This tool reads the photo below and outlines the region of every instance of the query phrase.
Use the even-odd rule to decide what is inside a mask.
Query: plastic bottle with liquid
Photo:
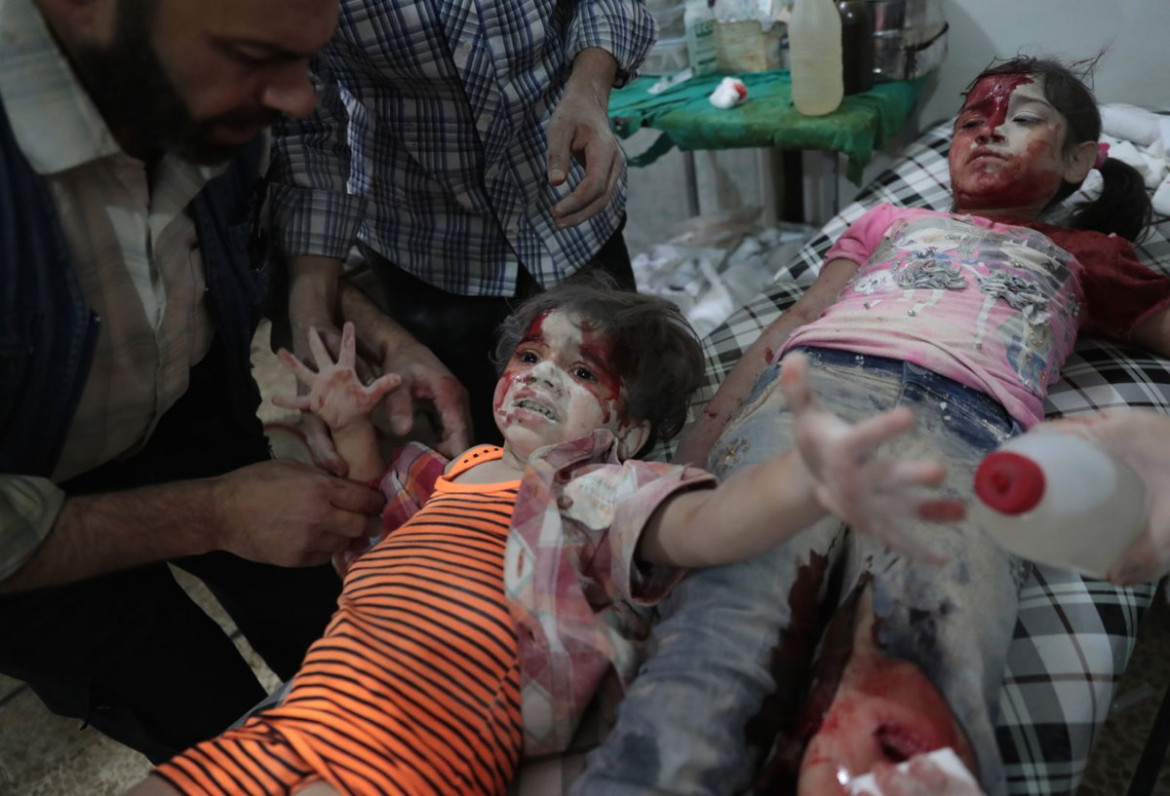
[[[972,507],[972,517],[1007,551],[1034,561],[1102,578],[1146,525],[1148,508],[1145,484],[1131,468],[1088,440],[1066,433],[1040,430],[1016,437],[985,457],[976,470],[974,488],[977,499]]]
[[[800,113],[812,116],[827,115],[838,108],[844,95],[843,75],[841,18],[834,0],[795,0],[788,26],[790,65],[793,102]]]
[[[684,21],[689,63],[693,76],[698,77],[715,73],[717,68],[717,57],[715,31],[715,18],[708,0],[686,0],[684,11]]]

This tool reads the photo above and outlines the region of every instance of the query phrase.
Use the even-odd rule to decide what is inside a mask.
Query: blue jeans
[[[751,787],[756,768],[775,740],[777,729],[791,718],[808,683],[790,682],[806,672],[819,631],[818,612],[827,595],[828,572],[835,564],[843,571],[842,594],[867,573],[874,581],[874,610],[882,621],[879,641],[890,655],[916,662],[947,699],[978,755],[985,786],[1001,778],[993,725],[1005,655],[1015,621],[1016,599],[1025,568],[998,548],[980,530],[967,522],[917,529],[950,560],[942,566],[916,565],[827,517],[789,541],[747,561],[692,572],[665,603],[651,639],[650,655],[620,706],[616,725],[603,745],[590,754],[586,769],[570,791],[579,794],[667,793],[704,794],[740,793]],[[903,404],[912,408],[918,417],[914,428],[882,450],[893,455],[938,457],[948,467],[947,492],[969,498],[974,470],[983,455],[1020,430],[994,399],[910,363],[825,349],[809,349],[811,384],[820,401],[851,422]],[[765,370],[738,418],[731,423],[709,456],[708,468],[724,479],[740,468],[775,456],[793,446],[793,425],[778,384],[779,365]],[[923,632],[922,616],[930,617],[930,632]]]

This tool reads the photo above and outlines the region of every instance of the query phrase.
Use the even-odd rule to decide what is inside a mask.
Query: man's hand
[[[364,533],[371,518],[377,517],[384,502],[381,494],[360,484],[328,475],[310,466],[292,460],[284,459],[252,465],[213,479],[213,501],[216,533],[215,546],[250,560],[284,566],[304,566],[326,563],[333,554]]]
[[[960,520],[966,511],[960,501],[939,498],[932,488],[942,484],[946,473],[943,464],[929,460],[907,461],[875,456],[879,444],[907,430],[914,422],[912,411],[903,407],[853,425],[831,413],[817,401],[808,384],[808,360],[802,353],[790,353],[784,359],[780,378],[784,396],[794,416],[796,443],[805,465],[815,482],[815,497],[824,508],[860,532],[870,534],[892,548],[918,560],[941,564],[945,559],[906,531],[907,521],[918,519],[942,522]]]
[[[440,439],[435,448],[452,459],[471,447],[472,441],[468,396],[466,390],[458,380],[427,347],[412,339],[408,342],[388,348],[382,363],[384,372],[398,374],[403,386],[388,395],[385,400],[388,421],[394,434],[405,437],[413,428],[415,404],[421,402],[432,406],[438,416]]]
[[[1057,431],[1075,435],[1094,443],[1118,460],[1127,464],[1146,483],[1148,519],[1146,527],[1108,571],[1108,580],[1122,586],[1129,586],[1155,579],[1170,572],[1170,489],[1165,488],[1170,481],[1170,418],[1149,410],[1123,408],[1088,417],[1063,419],[1042,423],[1034,427],[1033,431]]]
[[[384,505],[381,494],[358,483],[334,477],[308,465],[285,459],[259,463],[219,476],[67,498],[49,535],[18,571],[0,584],[0,592],[13,592],[77,581],[147,563],[225,550],[254,561],[289,566],[322,564],[352,539],[362,535]]]
[[[283,364],[296,376],[299,383],[309,388],[309,394],[296,396],[273,396],[273,403],[281,407],[310,412],[324,422],[332,432],[338,432],[358,421],[367,420],[370,413],[384,397],[398,387],[402,380],[398,374],[387,373],[367,385],[362,382],[356,371],[355,335],[353,324],[347,321],[343,330],[336,362],[317,329],[310,326],[309,343],[316,372],[309,369],[301,360],[285,349],[280,349],[278,355]]]
[[[399,437],[406,437],[413,428],[415,404],[420,402],[431,405],[438,416],[441,440],[435,447],[442,453],[453,458],[471,447],[471,423],[466,390],[446,366],[426,347],[380,309],[356,287],[345,283],[342,288],[341,300],[344,317],[353,322],[359,339],[375,358],[380,359],[383,373],[396,373],[401,379],[401,386],[387,396],[384,402],[391,431]]]
[[[570,194],[562,199],[552,210],[555,222],[559,228],[570,227],[585,221],[603,210],[611,201],[625,164],[625,156],[608,120],[608,99],[618,66],[612,55],[598,48],[586,48],[574,60],[573,71],[561,100],[551,117],[547,131],[548,151],[548,178],[550,185],[559,186],[568,178],[571,157],[585,166],[585,177]]]

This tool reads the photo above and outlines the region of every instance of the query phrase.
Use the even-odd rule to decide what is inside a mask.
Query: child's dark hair
[[[621,379],[627,395],[626,416],[633,422],[649,421],[650,429],[648,440],[634,456],[646,451],[660,439],[669,439],[678,433],[685,423],[690,396],[700,385],[705,368],[702,348],[693,329],[676,305],[661,298],[618,289],[614,280],[601,272],[572,278],[524,301],[501,324],[494,359],[501,372],[536,318],[549,311],[558,310],[579,316],[601,332],[612,345],[615,361],[611,363]]]
[[[1094,96],[1084,82],[1091,74],[1096,59],[1086,63],[1079,74],[1054,59],[1021,56],[990,66],[978,75],[967,88],[967,93],[981,80],[989,76],[1026,74],[1044,76],[1044,98],[1066,118],[1065,151],[1078,144],[1088,141],[1098,142],[1102,127],[1101,116]],[[1095,200],[1078,205],[1069,223],[1072,228],[1114,233],[1132,241],[1137,240],[1151,223],[1152,207],[1142,176],[1131,166],[1114,158],[1107,158],[1099,168],[1103,179],[1102,193]],[[1065,183],[1053,199],[1051,205],[1069,196],[1079,188],[1081,184]]]

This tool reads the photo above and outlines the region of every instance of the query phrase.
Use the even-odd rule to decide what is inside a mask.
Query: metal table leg
[[[683,151],[684,167],[684,175],[686,186],[687,213],[690,218],[700,215],[700,208],[696,174],[695,156],[693,151]]]

